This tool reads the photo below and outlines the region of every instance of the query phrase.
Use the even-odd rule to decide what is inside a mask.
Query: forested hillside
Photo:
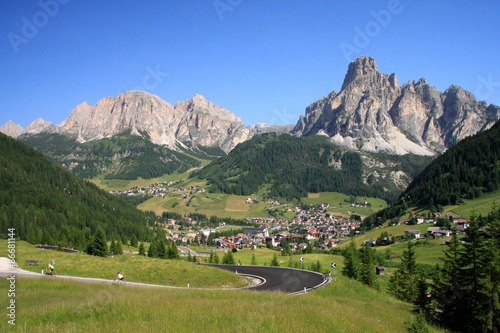
[[[139,177],[146,179],[154,178],[177,171],[181,173],[200,165],[199,161],[189,155],[169,149],[165,146],[155,145],[146,138],[132,134],[128,131],[108,138],[81,143],[65,135],[46,133],[20,137],[21,141],[33,147],[80,177],[85,178],[92,178],[104,172],[106,179],[122,179],[133,180]],[[196,152],[200,157],[211,158],[208,154],[197,150]],[[220,155],[225,154],[219,149]]]
[[[459,204],[464,199],[473,199],[483,194],[497,190],[500,186],[500,122],[497,122],[493,127],[486,131],[464,139],[437,158],[417,177],[399,197],[404,198],[408,206],[428,207],[430,211],[434,210],[439,206]],[[393,205],[377,213],[377,217],[380,217],[379,222],[387,219],[401,214],[405,208],[403,201],[398,201]],[[375,217],[371,217],[365,222],[373,225]]]
[[[431,159],[421,158],[415,159],[413,155],[397,156],[382,154],[361,154],[333,144],[326,138],[322,136],[297,137],[285,134],[277,135],[271,133],[257,136],[248,141],[241,143],[226,156],[213,162],[197,173],[197,177],[207,179],[211,185],[211,191],[229,193],[240,195],[249,195],[256,192],[264,184],[272,184],[269,191],[270,197],[299,198],[306,196],[308,192],[319,192],[328,191],[345,193],[349,195],[379,197],[388,200],[394,199],[399,192],[392,179],[381,177],[374,169],[370,169],[365,166],[366,159],[374,165],[384,165],[384,172],[402,171],[411,177],[416,176]]]
[[[128,239],[134,235],[141,240],[146,240],[150,236],[145,225],[146,215],[133,206],[99,189],[92,183],[82,180],[65,170],[30,147],[5,135],[0,132],[0,237],[5,238],[8,228],[15,228],[17,237],[32,243],[46,243],[84,249],[91,237],[99,226],[104,229],[108,238],[117,237]]]

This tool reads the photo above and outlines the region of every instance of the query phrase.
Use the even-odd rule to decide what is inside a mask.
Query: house
[[[385,273],[385,267],[383,266],[378,266],[374,267],[376,268],[376,274],[379,275],[384,275]]]
[[[416,239],[421,237],[420,231],[419,229],[409,228],[405,228],[404,230],[405,236],[407,236],[414,235]]]
[[[429,227],[428,226],[427,231],[429,235],[435,237],[433,238],[447,237],[450,235],[450,231],[448,230],[441,230],[441,228],[439,227]]]
[[[390,220],[390,226],[393,226],[400,225],[400,220],[398,218],[394,218]]]
[[[370,238],[371,239],[363,241],[363,246],[369,245],[371,246],[375,246],[376,244],[376,240],[374,240]]]

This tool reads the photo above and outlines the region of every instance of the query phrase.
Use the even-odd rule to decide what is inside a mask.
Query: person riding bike
[[[121,272],[117,272],[117,277],[115,278],[115,282],[119,284],[123,283],[124,276],[121,274],[119,273]]]
[[[54,270],[55,268],[52,264],[48,264],[47,272],[47,274],[52,275],[53,275]]]

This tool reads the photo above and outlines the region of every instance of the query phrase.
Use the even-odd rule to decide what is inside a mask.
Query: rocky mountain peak
[[[24,129],[21,125],[17,124],[16,125],[13,121],[9,121],[0,127],[0,132],[1,132],[9,136],[16,138],[21,135],[24,131]]]
[[[356,149],[377,152],[382,151],[394,154],[403,154],[412,153],[420,155],[431,155],[441,153],[449,147],[467,136],[491,127],[499,118],[500,108],[480,102],[469,92],[458,86],[453,85],[443,93],[427,83],[426,79],[422,78],[418,81],[409,82],[401,88],[395,74],[383,74],[378,72],[375,60],[369,57],[362,56],[350,63],[340,93],[333,92],[307,107],[305,117],[301,117],[292,132],[296,135],[306,135],[317,134],[328,135],[333,142]]]
[[[371,74],[378,72],[378,68],[375,59],[365,56],[360,56],[349,64],[348,70],[346,75],[342,87],[342,91],[350,84],[358,78],[358,77]]]
[[[43,118],[39,118],[26,127],[26,132],[30,133],[51,132],[55,127],[55,125],[42,119]]]

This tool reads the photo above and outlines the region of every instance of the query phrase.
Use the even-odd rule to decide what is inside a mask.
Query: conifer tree
[[[137,245],[137,241],[138,243],[137,236],[136,238],[135,234],[133,234],[130,240],[130,244],[132,247],[136,247]]]
[[[469,226],[466,230],[466,234],[463,240],[464,244],[460,252],[460,256],[458,261],[460,266],[459,275],[461,286],[458,301],[460,305],[459,310],[455,317],[454,328],[465,332],[486,331],[486,317],[485,308],[487,308],[489,300],[487,295],[488,291],[487,271],[490,259],[487,255],[491,255],[488,250],[488,243],[480,232],[478,223],[475,216],[471,216]]]
[[[158,251],[157,242],[154,240],[150,242],[150,246],[148,252],[148,257],[155,258],[159,257],[158,256]]]
[[[96,256],[104,257],[108,255],[108,251],[109,251],[107,244],[106,235],[104,230],[102,227],[98,227],[95,234],[94,235],[91,242],[89,254]]]
[[[177,247],[175,243],[171,243],[167,248],[167,258],[170,259],[178,259],[179,257],[179,255]]]
[[[145,255],[145,248],[143,243],[141,242],[139,246],[138,253],[140,255]]]
[[[253,253],[251,260],[251,265],[257,265],[256,256],[255,258],[255,253]]]
[[[373,288],[378,289],[379,286],[375,272],[375,266],[373,262],[373,251],[370,246],[364,246],[361,252],[361,268],[359,274],[359,281]]]
[[[432,290],[432,300],[437,313],[438,318],[445,326],[449,327],[453,326],[453,323],[458,315],[461,306],[458,297],[460,293],[459,260],[460,243],[456,234],[453,234],[451,239],[447,244],[447,248],[444,252],[443,265],[442,269],[438,265],[434,271]]]
[[[227,251],[222,260],[222,264],[233,265],[235,264],[234,258],[231,250]]]
[[[410,240],[407,244],[407,249],[403,251],[400,268],[392,275],[389,281],[389,291],[397,297],[408,302],[414,302],[417,294],[417,284],[418,276],[414,245]]]
[[[277,258],[277,254],[275,253],[271,262],[271,266],[279,266],[279,263]]]
[[[359,273],[361,268],[359,254],[353,239],[351,238],[350,242],[344,253],[344,266],[342,270],[342,274],[350,278],[358,279]]]
[[[162,239],[157,242],[158,253],[158,257],[162,259],[166,259],[168,255],[166,245],[165,247],[165,243]]]
[[[220,259],[216,251],[213,258],[213,263],[218,264],[220,263]]]

